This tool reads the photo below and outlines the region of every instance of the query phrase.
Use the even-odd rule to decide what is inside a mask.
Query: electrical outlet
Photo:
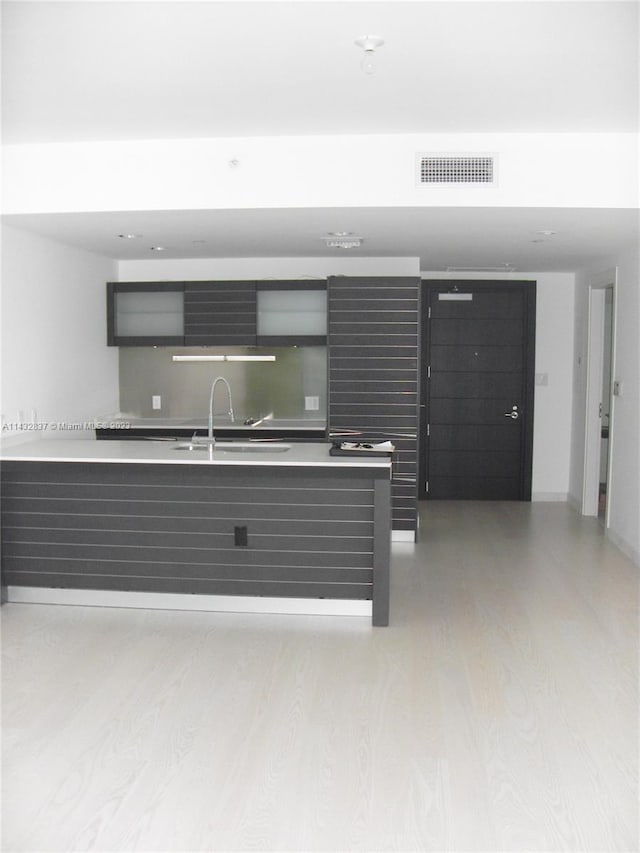
[[[243,526],[234,526],[234,545],[237,546],[244,547],[248,546],[248,533],[247,526],[241,525]]]
[[[305,410],[310,411],[315,411],[319,410],[319,396],[305,396]]]
[[[161,408],[161,396],[159,395],[153,395],[152,398],[152,408],[155,410],[160,410]]]

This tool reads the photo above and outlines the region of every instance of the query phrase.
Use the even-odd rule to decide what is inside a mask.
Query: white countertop
[[[33,461],[109,463],[190,464],[225,466],[239,466],[322,467],[391,468],[391,458],[385,454],[380,457],[334,457],[329,455],[330,445],[325,443],[292,443],[286,452],[268,452],[224,451],[225,441],[220,439],[212,452],[208,449],[201,451],[175,450],[176,445],[185,442],[161,441],[45,439],[32,441],[1,448],[1,459],[8,461]]]

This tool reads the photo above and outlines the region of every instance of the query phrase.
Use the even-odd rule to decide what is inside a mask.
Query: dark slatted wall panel
[[[184,300],[185,346],[209,345],[256,345],[256,287],[254,281],[212,281],[210,282],[190,282],[185,284]]]
[[[2,463],[2,537],[3,581],[4,585],[311,598],[372,599],[373,574],[375,478],[349,470],[295,474],[294,469],[262,469],[246,475],[231,469],[178,465],[42,463]],[[248,547],[234,545],[234,526],[247,525]]]
[[[417,525],[417,458],[418,404],[419,278],[345,278],[337,277],[329,279],[329,431],[335,436],[352,431],[364,440],[392,440],[397,449],[392,484],[392,527],[397,530],[415,530]]]

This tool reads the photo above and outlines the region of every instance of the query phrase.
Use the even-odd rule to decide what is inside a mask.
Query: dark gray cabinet
[[[372,601],[374,625],[387,625],[389,620],[389,485],[387,468],[224,465],[3,461],[2,466],[2,581],[5,586],[217,595],[255,596]],[[244,528],[246,545],[240,542],[235,528]]]
[[[328,282],[328,309],[329,433],[332,438],[355,436],[360,440],[392,440],[397,450],[394,460],[392,486],[392,521],[394,530],[416,531],[417,527],[418,426],[420,278],[359,278],[331,277]]]
[[[252,281],[201,281],[184,283],[184,342],[186,346],[209,346],[228,345],[255,346],[257,342],[256,321],[256,283]]]
[[[211,281],[181,282],[107,283],[107,318],[108,344],[112,346],[270,346],[325,345],[327,332],[326,280],[240,281]]]
[[[179,346],[184,344],[184,318],[183,295],[184,286],[182,282],[150,282],[140,283],[108,282],[107,287],[107,342],[109,346]]]

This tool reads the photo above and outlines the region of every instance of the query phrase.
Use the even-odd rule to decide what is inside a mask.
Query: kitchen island
[[[389,624],[390,500],[390,457],[332,457],[325,443],[258,444],[217,442],[214,448],[191,450],[189,443],[143,441],[40,440],[12,447],[2,452],[2,559],[4,596],[10,601],[39,601],[148,607],[173,607],[288,612],[370,614],[374,625]]]

